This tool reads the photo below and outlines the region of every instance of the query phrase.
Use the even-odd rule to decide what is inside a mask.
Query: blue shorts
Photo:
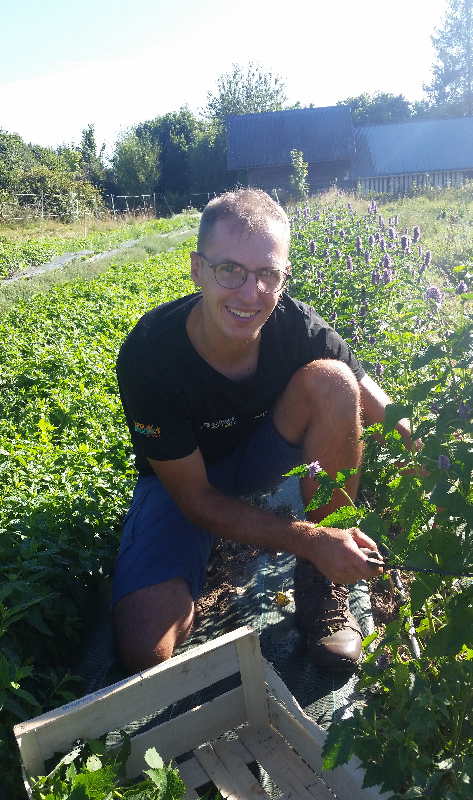
[[[188,582],[195,603],[205,586],[206,566],[214,538],[212,534],[193,525],[182,513],[157,477],[139,477],[136,485],[130,509],[125,519],[121,542],[114,573],[112,605],[132,591],[165,581],[177,576],[183,576]],[[209,483],[227,495],[244,496],[260,491],[268,491],[282,482],[284,474],[302,461],[302,448],[286,443],[277,432],[268,414],[252,435],[219,461],[207,469]]]

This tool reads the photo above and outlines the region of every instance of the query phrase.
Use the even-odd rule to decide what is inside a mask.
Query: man
[[[361,653],[361,631],[348,609],[348,583],[378,574],[360,548],[376,549],[374,541],[358,530],[323,529],[316,523],[347,501],[337,490],[329,504],[307,515],[307,522],[284,519],[243,501],[240,497],[275,486],[294,465],[317,461],[332,476],[341,468],[359,468],[362,456],[361,425],[382,421],[389,398],[365,373],[344,341],[309,307],[282,294],[288,269],[290,231],[286,213],[261,190],[240,190],[217,197],[206,206],[201,219],[197,252],[191,253],[191,276],[199,292],[156,308],[143,317],[125,341],[116,364],[121,394],[135,451],[139,478],[124,529],[114,577],[114,624],[119,654],[131,673],[168,659],[191,630],[195,603],[205,583],[205,568],[214,536],[292,553],[298,557],[295,575],[296,619],[308,635],[309,654],[315,663],[335,669],[353,668]],[[307,505],[318,484],[309,476],[301,481],[302,498]],[[358,474],[348,481],[347,490],[354,498]],[[408,428],[400,422],[399,430],[408,438]]]

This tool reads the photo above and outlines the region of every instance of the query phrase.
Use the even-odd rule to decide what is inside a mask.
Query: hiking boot
[[[297,558],[294,576],[295,622],[308,636],[308,649],[309,657],[314,666],[327,668],[335,671],[354,670],[362,650],[362,633],[357,621],[350,612],[348,600],[349,592],[347,586],[333,583],[320,573],[312,563],[305,559]]]

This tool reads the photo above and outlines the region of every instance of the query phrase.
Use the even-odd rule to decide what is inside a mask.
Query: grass
[[[407,227],[411,236],[413,227],[419,225],[421,232],[421,244],[424,251],[431,250],[433,267],[443,272],[450,272],[453,267],[473,261],[473,182],[469,182],[462,187],[443,190],[431,190],[412,197],[407,196],[395,198],[389,195],[375,196],[378,206],[378,213],[382,214],[387,224],[390,217],[399,216],[398,232],[403,232]],[[345,204],[350,201],[358,214],[365,214],[372,195],[362,197],[357,196],[339,195],[338,203]],[[312,198],[318,205],[325,206],[331,205],[335,202],[337,195],[336,189],[317,198]]]
[[[0,283],[0,314],[6,313],[19,301],[24,302],[35,294],[47,292],[54,287],[77,279],[90,280],[107,271],[111,265],[120,266],[132,263],[139,263],[153,256],[178,246],[197,233],[197,228],[192,228],[188,231],[166,236],[159,234],[149,235],[141,238],[137,244],[118,253],[95,261],[88,259],[79,258],[72,261],[61,268],[16,281]]]
[[[177,226],[181,227],[183,222],[188,221],[191,228],[200,217],[200,213],[192,208],[170,218],[155,219],[146,214],[132,214],[118,215],[116,221],[110,212],[99,214],[99,225],[93,215],[87,214],[85,221],[82,214],[80,220],[76,226],[71,222],[64,223],[54,219],[44,219],[43,233],[41,237],[40,225],[38,220],[32,221],[9,223],[0,217],[0,238],[10,242],[20,243],[32,239],[46,241],[56,239],[73,242],[77,240],[81,241],[88,237],[93,239],[95,235],[110,235],[115,236],[117,231],[125,229],[129,231],[136,230],[138,236],[144,227],[157,232],[171,230]],[[128,238],[138,238],[131,234]]]

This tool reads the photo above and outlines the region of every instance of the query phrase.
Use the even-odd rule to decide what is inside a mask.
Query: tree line
[[[15,195],[41,194],[63,198],[66,208],[70,192],[79,193],[90,205],[99,197],[109,194],[139,195],[153,193],[166,196],[175,210],[191,201],[197,207],[206,203],[207,193],[219,192],[246,180],[246,174],[228,173],[226,166],[226,117],[230,114],[257,113],[302,107],[300,103],[288,106],[283,78],[265,72],[258,63],[250,62],[246,68],[235,63],[229,72],[218,77],[216,94],[208,93],[206,107],[196,116],[187,106],[139,124],[122,132],[114,146],[112,157],[105,163],[104,148],[98,149],[93,124],[84,129],[79,145],[63,145],[55,149],[26,144],[18,135],[0,131],[0,199]],[[442,26],[435,29],[431,38],[436,54],[431,83],[423,87],[427,99],[411,102],[403,96],[382,92],[345,98],[337,103],[350,105],[354,125],[378,124],[473,114],[473,0],[450,0]]]

